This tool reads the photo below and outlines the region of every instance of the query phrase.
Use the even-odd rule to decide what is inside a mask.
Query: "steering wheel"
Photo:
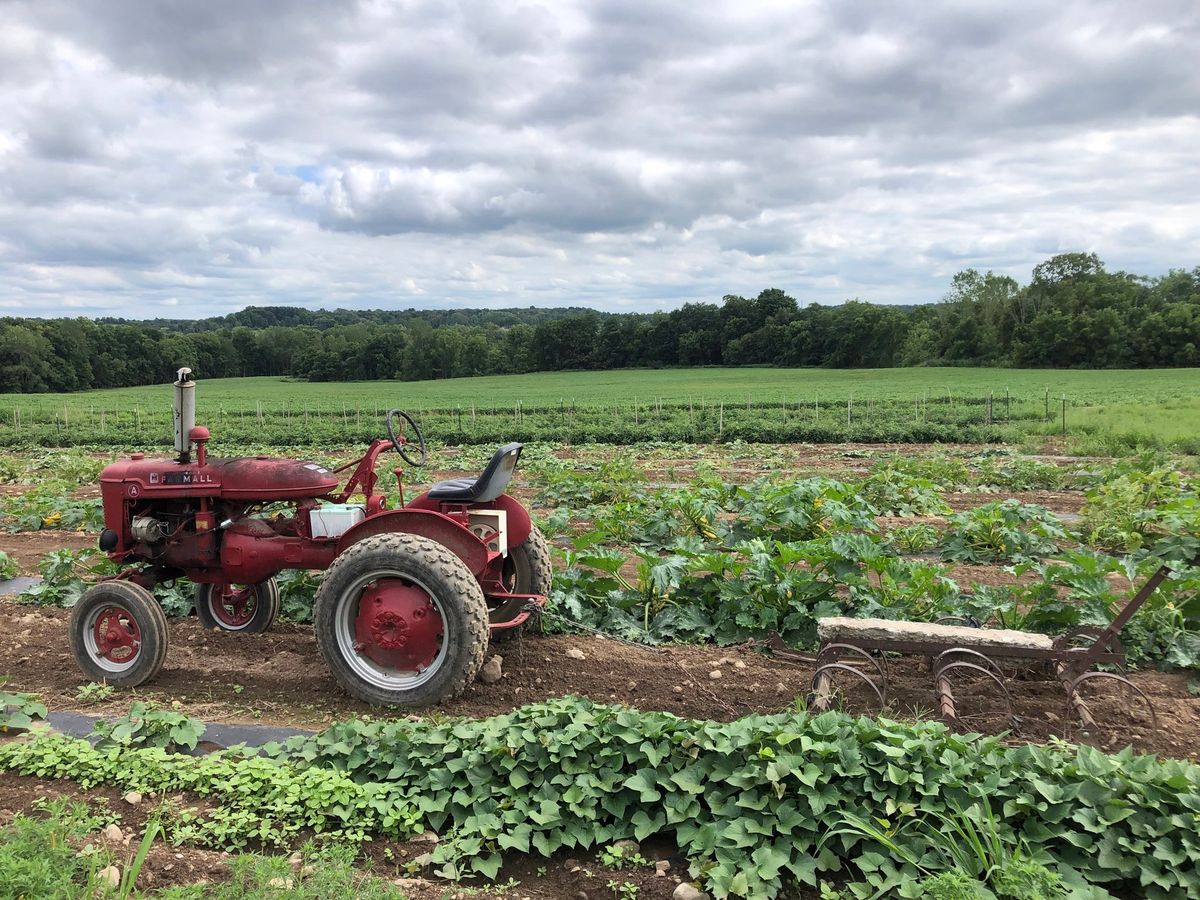
[[[427,448],[419,427],[409,414],[399,409],[394,409],[387,412],[386,423],[387,434],[392,443],[394,448],[406,462],[415,467],[423,466],[427,460]],[[409,456],[405,449],[406,444],[403,439],[404,423],[410,425],[416,437],[417,445],[419,449],[419,459],[415,459]],[[394,417],[401,418],[399,437],[397,433],[394,424]]]

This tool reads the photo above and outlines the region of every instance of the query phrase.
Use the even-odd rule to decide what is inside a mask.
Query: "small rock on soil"
[[[100,870],[97,876],[99,883],[115,889],[120,886],[121,878],[120,869],[116,866],[110,865]]]
[[[501,680],[502,676],[502,671],[503,657],[498,654],[493,656],[483,665],[478,674],[478,679],[485,684],[493,684]]]

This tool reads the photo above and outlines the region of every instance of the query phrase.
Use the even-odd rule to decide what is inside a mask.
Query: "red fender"
[[[476,578],[485,570],[488,562],[488,549],[470,530],[435,510],[405,508],[389,511],[370,517],[342,534],[337,547],[338,554],[362,539],[386,533],[404,533],[423,536],[443,545],[461,559]]]
[[[497,509],[504,510],[507,514],[507,543],[510,548],[521,545],[528,539],[533,527],[530,515],[520,503],[509,495],[504,494],[491,501],[466,505],[429,498],[427,492],[422,494],[405,506],[403,510],[425,510],[439,513],[446,509],[454,508]]]

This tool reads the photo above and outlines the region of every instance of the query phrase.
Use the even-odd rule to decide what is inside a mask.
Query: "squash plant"
[[[945,559],[959,562],[984,563],[999,561],[1018,562],[1041,558],[1058,551],[1058,542],[1069,539],[1067,531],[1053,514],[1043,507],[1011,499],[988,503],[971,510],[955,514],[947,520],[947,537],[941,553]]]
[[[34,720],[44,720],[48,714],[47,708],[35,693],[11,692],[0,689],[0,734],[15,730],[24,730],[34,724]],[[1,689],[7,679],[0,679]]]

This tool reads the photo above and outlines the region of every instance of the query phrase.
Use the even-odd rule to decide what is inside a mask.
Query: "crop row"
[[[95,484],[105,459],[76,450],[61,450],[26,456],[0,456],[0,483],[30,483],[31,490],[0,496],[0,531],[32,531],[48,528],[97,532],[103,522],[99,499],[73,497],[79,485]],[[585,504],[609,493],[612,484],[643,484],[645,477],[628,455],[613,456],[611,448],[593,444],[577,449],[578,459],[562,460],[547,443],[527,445],[522,461],[521,478],[527,480],[545,502]],[[895,459],[879,464],[890,469],[934,477],[943,489],[1021,490],[1077,486],[1093,478],[1087,471],[1070,472],[1056,466],[1016,456],[989,454],[969,460],[933,456],[915,460]],[[715,454],[712,449],[678,443],[641,444],[637,452],[644,461],[653,462],[654,456],[674,456],[721,463],[742,460],[765,470],[787,464],[787,447],[731,443]],[[490,447],[475,445],[440,453],[444,467],[479,470],[490,454]],[[233,455],[255,455],[266,448],[256,443],[233,448]],[[312,456],[291,448],[286,453]],[[321,458],[321,462],[337,465],[333,460]]]
[[[622,402],[577,406],[566,401],[556,406],[526,407],[519,403],[504,408],[467,406],[416,410],[417,420],[428,439],[463,444],[543,440],[579,443],[631,444],[650,440],[798,442],[993,442],[1032,431],[1055,431],[1061,411],[1048,415],[1041,404],[1006,405],[983,398],[873,400],[856,404],[852,397],[834,401],[683,404]],[[122,446],[135,442],[165,445],[171,442],[172,421],[169,407],[160,410],[75,408],[0,412],[0,447]],[[219,440],[334,446],[359,443],[381,434],[383,409],[344,406],[320,409],[280,404],[271,409],[210,407],[199,416]]]
[[[1176,576],[1155,593],[1123,635],[1132,660],[1200,666],[1200,571],[1192,564],[1200,554],[1200,503],[1177,485],[1148,508],[1142,495],[1130,511],[1131,483],[1157,479],[1155,474],[1120,476],[1090,492],[1079,527],[1071,529],[1043,508],[1006,499],[948,516],[938,494],[919,479],[902,482],[889,472],[853,485],[825,478],[733,485],[714,482],[682,489],[670,488],[588,509],[591,531],[570,536],[555,583],[552,611],[585,625],[648,642],[711,640],[727,644],[777,631],[793,646],[814,647],[817,619],[834,614],[928,621],[953,614],[1053,634],[1081,625],[1107,625],[1121,605],[1110,576],[1142,579],[1166,558],[1172,560]],[[1015,576],[1035,572],[1037,579],[1003,587],[960,587],[943,561],[1008,565]],[[922,523],[880,531],[875,518],[881,512],[940,517],[941,525]]]
[[[1147,458],[1075,473],[1021,458],[977,459],[973,468],[954,458],[893,459],[876,464],[865,478],[843,481],[820,477],[796,480],[764,479],[740,486],[704,477],[685,487],[648,488],[615,460],[592,473],[548,473],[538,502],[559,507],[543,521],[548,531],[560,534],[562,569],[556,577],[552,611],[576,622],[646,642],[713,640],[727,644],[777,631],[796,646],[813,647],[817,619],[833,614],[929,621],[944,616],[968,616],[1010,627],[1056,634],[1079,625],[1106,625],[1121,606],[1113,575],[1137,581],[1169,557],[1177,571],[1126,629],[1124,638],[1132,659],[1188,666],[1200,664],[1200,571],[1190,565],[1200,554],[1200,509],[1193,486],[1173,468]],[[1062,487],[1067,480],[1088,486],[1079,522],[1067,523],[1041,507],[1008,499],[950,515],[944,496],[946,487],[981,489],[994,480],[1024,487]],[[963,562],[1008,566],[1018,584],[1001,587],[957,584],[948,565]],[[917,522],[879,527],[878,516],[919,517]]]
[[[703,474],[687,486],[647,487],[640,472],[617,458],[585,472],[545,458],[537,472],[543,527],[554,539],[559,564],[548,609],[551,627],[582,625],[643,642],[736,642],[777,632],[794,646],[812,648],[820,617],[844,615],[931,621],[944,616],[968,616],[1007,627],[1057,634],[1078,626],[1107,625],[1123,600],[1113,583],[1140,580],[1167,558],[1176,574],[1152,596],[1122,636],[1132,662],[1200,666],[1200,570],[1192,565],[1200,553],[1200,506],[1193,487],[1174,469],[1136,460],[1095,473],[1068,473],[1040,462],[982,459],[974,469],[950,459],[884,461],[859,480],[767,478],[737,486]],[[1044,483],[1060,478],[1091,479],[1079,522],[1068,524],[1040,506],[1002,499],[951,515],[943,485],[929,474],[950,483],[988,479]],[[21,595],[27,602],[72,606],[89,579],[115,570],[99,553],[54,551],[41,562],[44,580]],[[296,621],[308,621],[319,573],[288,571],[279,576],[284,616]],[[959,562],[1008,566],[1016,583],[1006,586],[959,585],[950,566]],[[191,612],[190,587],[182,581],[158,591],[169,615]],[[919,518],[879,528],[879,516]]]

